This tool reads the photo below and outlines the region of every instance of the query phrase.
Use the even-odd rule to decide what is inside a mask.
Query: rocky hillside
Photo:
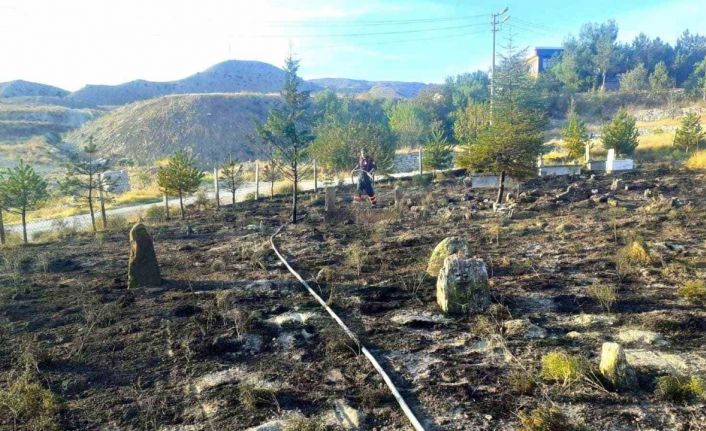
[[[341,78],[322,78],[308,81],[321,87],[330,89],[339,94],[350,95],[364,95],[368,97],[383,98],[413,98],[422,90],[429,86],[427,84],[416,82],[382,81],[375,81],[357,80]]]
[[[72,109],[60,106],[44,105],[0,104],[0,142],[24,139],[34,136],[55,133],[62,133],[78,127],[99,115],[98,111],[86,109]]]
[[[248,93],[222,94],[194,94],[165,96],[120,107],[68,134],[66,140],[78,145],[84,144],[89,136],[93,136],[96,143],[106,155],[128,157],[139,164],[145,164],[169,155],[178,150],[192,150],[204,166],[223,161],[229,155],[243,160],[262,156],[265,152],[249,139],[255,132],[255,123],[264,121],[269,111],[279,101],[278,96]]]
[[[68,99],[74,106],[109,106],[122,105],[133,102],[173,94],[228,93],[248,92],[259,93],[271,93],[280,91],[284,77],[284,72],[280,69],[269,64],[260,62],[231,60],[216,65],[204,71],[180,80],[168,82],[154,82],[142,80],[138,80],[114,86],[106,85],[89,85],[69,95]]]
[[[60,88],[48,85],[20,80],[13,81],[0,83],[0,98],[33,97],[63,97],[69,94],[69,92]]]

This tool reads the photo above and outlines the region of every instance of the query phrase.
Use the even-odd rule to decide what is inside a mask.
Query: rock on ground
[[[430,275],[436,277],[444,262],[447,257],[453,254],[469,255],[470,249],[468,242],[462,238],[454,237],[448,237],[441,241],[434,249],[428,263],[427,272]]]
[[[617,387],[628,388],[633,387],[636,383],[636,376],[634,370],[628,362],[622,346],[617,343],[607,342],[602,344],[601,357],[599,367],[601,373],[613,386]]]
[[[487,271],[485,264],[481,259],[467,259],[455,254],[446,258],[437,278],[437,302],[444,313],[453,314],[475,313],[485,310],[490,303],[490,296]]]
[[[161,284],[161,276],[159,267],[154,249],[152,238],[144,225],[138,222],[131,230],[129,234],[130,244],[131,247],[128,268],[128,287],[131,288],[145,286],[157,286]]]

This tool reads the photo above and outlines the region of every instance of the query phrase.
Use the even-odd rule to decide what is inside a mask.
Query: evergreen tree
[[[649,80],[651,89],[658,92],[667,90],[673,87],[674,83],[673,79],[669,76],[669,72],[667,67],[664,61],[660,61],[660,62],[656,64],[653,73],[650,75]]]
[[[639,133],[636,127],[636,122],[635,118],[628,114],[627,110],[622,107],[615,115],[609,124],[604,127],[602,133],[602,140],[604,148],[609,149],[614,149],[617,154],[628,155],[632,155],[639,144],[638,139]]]
[[[701,97],[706,102],[706,57],[703,60],[695,64],[694,68],[691,74],[685,84],[685,88],[693,95],[697,95]]]
[[[434,171],[442,169],[446,169],[452,166],[454,153],[453,148],[448,142],[445,136],[443,129],[438,125],[434,126],[429,138],[424,146],[424,155],[422,159],[423,165],[425,169]]]
[[[273,199],[274,197],[274,185],[276,181],[280,178],[280,168],[276,160],[270,160],[267,164],[263,166],[262,172],[263,180],[270,183],[270,198]]]
[[[204,173],[196,167],[195,159],[189,154],[183,151],[179,151],[169,158],[166,166],[159,167],[157,180],[159,187],[168,195],[170,192],[175,194],[179,197],[181,218],[185,219],[185,214],[183,200],[184,194],[192,193],[196,191],[201,183]]]
[[[589,139],[588,129],[584,121],[579,116],[575,109],[574,103],[572,103],[567,118],[567,122],[562,130],[562,138],[564,142],[564,146],[570,158],[575,160],[579,160],[584,157],[586,145]]]
[[[470,102],[465,107],[458,110],[453,114],[454,119],[453,128],[455,140],[459,143],[464,144],[474,141],[478,136],[481,131],[488,127],[490,120],[489,103],[478,103]]]
[[[620,90],[624,92],[639,92],[649,89],[648,74],[647,70],[643,64],[638,64],[636,67],[620,76]]]
[[[431,119],[429,113],[425,111],[422,107],[413,102],[401,101],[391,107],[388,114],[390,127],[398,135],[399,144],[403,147],[419,147],[423,142],[425,138],[429,134],[431,126]]]
[[[99,191],[98,188],[103,186],[99,179],[99,174],[104,167],[96,161],[97,148],[93,141],[93,137],[89,137],[89,143],[83,147],[82,151],[85,157],[78,156],[77,160],[71,162],[67,167],[66,177],[60,184],[61,189],[67,194],[73,195],[87,202],[89,210],[93,232],[97,231],[96,226],[94,204],[94,200]],[[106,221],[104,217],[103,222],[105,228]]]
[[[4,202],[7,208],[14,212],[20,214],[23,231],[23,242],[27,245],[26,212],[33,210],[38,209],[48,197],[47,189],[47,185],[43,178],[30,166],[20,160],[19,166],[5,170],[5,178],[1,184],[2,189],[0,195],[4,195]]]
[[[241,187],[244,182],[243,175],[243,165],[232,159],[221,167],[220,178],[224,183],[226,189],[231,191],[233,211],[235,210],[236,194],[237,189]]]
[[[293,223],[297,223],[297,212],[298,184],[302,174],[302,165],[307,159],[307,150],[313,138],[311,130],[311,122],[307,112],[310,96],[309,92],[300,90],[301,81],[297,74],[300,63],[289,56],[285,62],[285,80],[281,95],[284,103],[281,108],[272,109],[269,114],[266,123],[258,128],[258,132],[264,142],[273,148],[276,160],[281,164],[283,174],[293,182],[292,210],[291,219]]]
[[[690,113],[682,118],[680,126],[676,132],[674,140],[674,146],[680,149],[688,151],[699,151],[706,140],[706,134],[702,129],[699,115],[695,113]]]

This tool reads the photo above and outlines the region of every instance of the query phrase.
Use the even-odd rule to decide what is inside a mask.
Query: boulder
[[[428,262],[427,273],[435,278],[438,275],[439,271],[444,263],[444,260],[449,256],[455,254],[467,255],[471,251],[467,241],[461,238],[455,237],[447,237],[438,244],[434,249]]]
[[[112,194],[121,194],[130,191],[130,181],[128,172],[124,170],[118,171],[106,171],[101,174],[101,178],[105,191]]]
[[[620,344],[611,342],[605,342],[602,347],[599,369],[604,378],[610,382],[615,387],[629,388],[636,384],[636,375],[634,370],[627,361],[624,350]]]
[[[131,230],[129,234],[130,244],[131,247],[128,268],[128,288],[144,286],[157,286],[161,284],[161,278],[160,271],[155,252],[152,238],[144,225],[138,222]]]
[[[437,302],[444,313],[453,314],[477,313],[485,310],[490,303],[490,294],[488,286],[488,277],[485,263],[481,259],[465,258],[457,254],[446,257],[437,277]]]

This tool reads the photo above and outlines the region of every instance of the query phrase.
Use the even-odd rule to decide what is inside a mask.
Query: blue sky
[[[534,0],[440,0],[393,0],[389,1],[313,0],[0,0],[0,82],[15,79],[38,81],[74,90],[86,84],[114,84],[140,78],[161,81],[181,78],[230,58],[264,61],[280,66],[289,49],[302,60],[301,74],[306,78],[343,77],[362,79],[440,82],[447,76],[489,67],[491,54],[490,14],[508,6],[510,18],[499,33],[498,40],[501,46],[511,31],[518,47],[559,46],[568,33],[576,34],[581,24],[616,19],[620,28],[620,40],[630,40],[641,31],[651,36],[659,36],[672,43],[685,28],[706,34],[706,8],[701,0]]]

